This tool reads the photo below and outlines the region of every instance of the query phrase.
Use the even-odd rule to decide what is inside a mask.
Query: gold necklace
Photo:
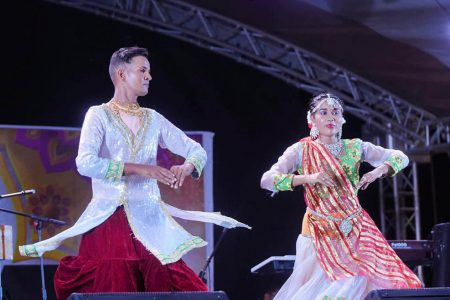
[[[143,115],[143,111],[139,104],[137,102],[135,103],[129,103],[123,104],[118,101],[119,100],[113,99],[110,102],[112,110],[118,115],[119,115],[119,111],[121,111],[129,115],[141,117]]]

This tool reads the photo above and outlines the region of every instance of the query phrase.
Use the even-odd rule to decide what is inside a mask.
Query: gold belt
[[[319,212],[315,211],[308,207],[307,206],[307,211],[313,215],[327,220],[331,222],[332,221],[333,221],[339,224],[339,229],[347,238],[348,234],[352,231],[353,226],[351,220],[361,214],[362,210],[362,207],[360,206],[357,211],[348,216],[344,218],[337,218],[330,215],[325,215]]]

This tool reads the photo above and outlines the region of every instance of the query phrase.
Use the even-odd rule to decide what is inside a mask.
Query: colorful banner
[[[42,238],[46,239],[73,225],[86,207],[92,196],[90,179],[78,174],[75,163],[80,135],[80,130],[76,128],[61,128],[10,126],[0,126],[0,195],[30,189],[35,189],[37,194],[0,199],[0,208],[8,209],[65,221],[67,225],[61,226],[45,223],[42,229]],[[160,185],[161,192],[163,201],[182,209],[212,211],[212,187],[206,187],[205,183],[212,184],[211,162],[209,161],[202,176],[198,181],[188,177],[182,188],[176,190]],[[12,263],[37,263],[36,259],[19,256],[18,245],[29,244],[37,241],[38,237],[33,221],[27,218],[0,211],[0,224],[11,225],[13,232],[14,253]],[[197,272],[201,271],[206,261],[207,254],[212,248],[212,228],[204,223],[176,220],[190,232],[207,240],[209,244],[208,247],[196,249],[187,254],[183,259]],[[64,256],[77,254],[81,236],[64,241],[57,250],[45,253],[46,263],[56,263]],[[158,165],[168,168],[173,165],[183,163],[185,159],[159,148],[158,157]],[[213,133],[196,132],[187,134],[207,148],[208,155],[213,152],[209,148],[212,144]]]

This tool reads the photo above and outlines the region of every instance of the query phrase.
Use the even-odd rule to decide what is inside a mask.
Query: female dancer
[[[389,245],[368,214],[360,205],[357,193],[359,189],[365,189],[369,184],[386,175],[393,176],[408,165],[408,158],[399,150],[386,149],[358,139],[341,139],[342,127],[344,123],[342,102],[336,95],[323,93],[312,98],[308,115],[308,124],[311,128],[310,137],[305,138],[289,147],[273,166],[261,178],[261,187],[276,192],[293,190],[296,186],[303,185],[307,209],[303,219],[302,233],[298,238],[296,248],[296,259],[293,273],[279,291],[275,299],[340,299],[363,299],[370,290],[385,288],[421,288],[421,281],[400,259]],[[359,178],[359,166],[364,160],[376,168]]]

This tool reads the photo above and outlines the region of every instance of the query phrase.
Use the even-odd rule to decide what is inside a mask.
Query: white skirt
[[[368,277],[362,276],[356,276],[334,281],[330,280],[322,269],[316,256],[316,252],[313,243],[312,238],[303,235],[299,235],[296,246],[296,259],[293,272],[281,288],[273,300],[321,300],[325,299],[342,300],[363,300],[370,291],[381,288],[376,286],[370,281]]]

